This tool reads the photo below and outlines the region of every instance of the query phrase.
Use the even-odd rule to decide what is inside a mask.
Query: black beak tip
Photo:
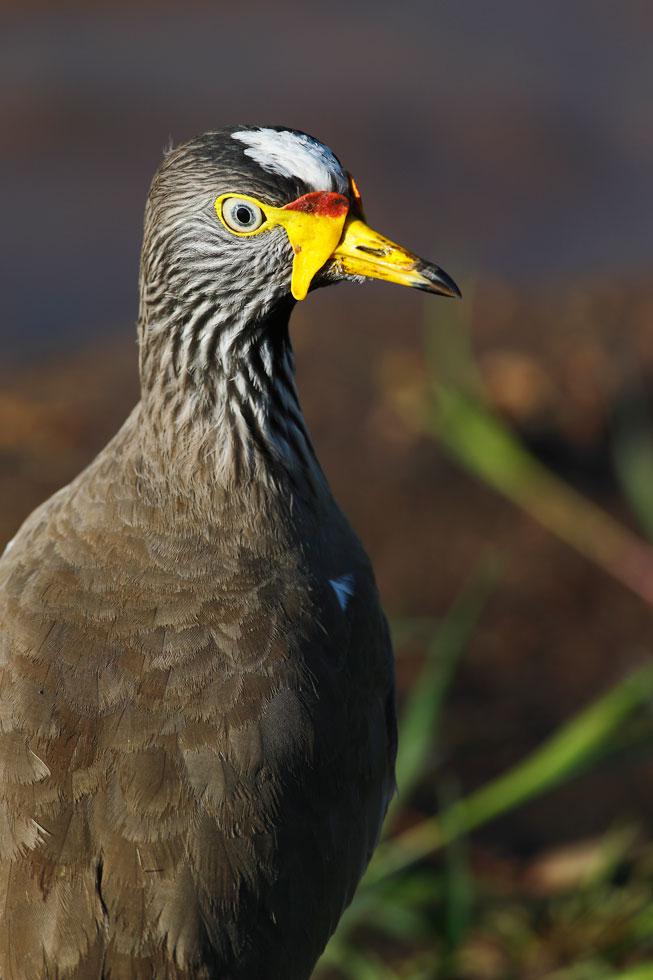
[[[462,294],[459,288],[455,282],[444,270],[433,264],[424,262],[419,264],[417,270],[422,277],[428,282],[422,287],[427,291],[448,297],[462,299]]]

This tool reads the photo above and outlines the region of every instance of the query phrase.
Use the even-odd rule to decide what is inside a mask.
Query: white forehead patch
[[[298,178],[316,191],[333,191],[345,194],[348,188],[347,178],[332,151],[327,147],[308,136],[290,131],[279,131],[269,128],[262,128],[255,130],[244,130],[232,133],[232,138],[241,142],[247,146],[243,153],[251,158],[267,171],[288,178]]]

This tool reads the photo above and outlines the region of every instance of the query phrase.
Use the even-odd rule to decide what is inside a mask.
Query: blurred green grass
[[[422,669],[400,712],[400,736],[397,769],[398,794],[389,809],[382,839],[353,901],[319,963],[315,978],[470,980],[653,980],[653,846],[639,828],[606,828],[602,839],[582,843],[559,861],[569,880],[541,892],[502,883],[473,865],[469,835],[517,807],[597,767],[653,757],[653,657],[567,721],[518,764],[459,800],[453,784],[438,777],[438,756],[443,713],[457,667],[476,629],[482,629],[483,609],[501,572],[500,556],[492,556],[480,567],[439,624],[406,618],[393,624],[398,657],[409,640],[422,637]],[[473,361],[467,326],[456,311],[449,322],[428,323],[426,344],[428,371],[423,383],[397,397],[397,407],[408,426],[431,437],[474,477],[494,489],[649,605],[653,605],[653,550],[644,539],[564,482],[536,459],[504,422],[489,409]],[[643,412],[614,430],[613,456],[625,503],[643,533],[653,540],[653,428]],[[430,785],[441,802],[437,816],[422,811],[419,802]]]

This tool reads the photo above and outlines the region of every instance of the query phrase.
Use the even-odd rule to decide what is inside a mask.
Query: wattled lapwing
[[[83,473],[30,516],[0,561],[0,979],[14,980],[211,978],[215,980],[306,980],[351,896],[372,853],[394,784],[395,725],[392,651],[369,560],[333,498],[315,455],[297,397],[288,327],[292,308],[310,289],[345,279],[379,278],[451,297],[459,292],[448,275],[387,240],[365,225],[357,186],[328,148],[306,134],[282,128],[240,126],[206,134],[168,153],[153,182],[147,203],[140,280],[139,340],[142,399],[116,436]]]

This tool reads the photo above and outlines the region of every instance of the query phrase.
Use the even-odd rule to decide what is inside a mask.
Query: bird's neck
[[[140,423],[169,472],[181,471],[190,481],[204,474],[226,487],[290,479],[299,486],[315,487],[324,480],[311,444],[297,396],[294,373],[294,359],[288,331],[292,302],[284,300],[256,315],[243,303],[243,309],[226,314],[217,301],[209,298],[188,303],[170,302],[162,311],[143,310],[139,324],[142,397]]]

